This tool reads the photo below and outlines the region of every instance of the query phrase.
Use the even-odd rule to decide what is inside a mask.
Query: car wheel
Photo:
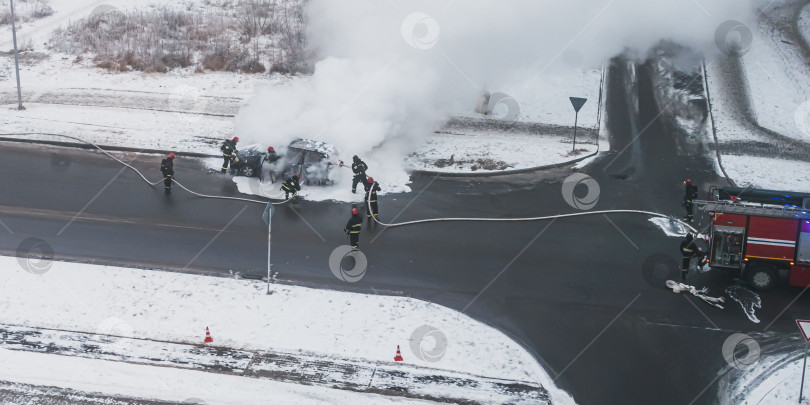
[[[246,165],[242,168],[243,175],[247,177],[253,177],[253,176],[255,173],[254,168],[250,166]]]
[[[771,267],[763,265],[758,265],[748,269],[746,276],[746,280],[751,287],[757,290],[764,291],[773,288],[776,283],[778,273]]]

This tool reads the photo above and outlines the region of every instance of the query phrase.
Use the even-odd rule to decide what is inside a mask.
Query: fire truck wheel
[[[762,291],[771,289],[776,283],[777,275],[778,273],[771,267],[763,265],[756,265],[749,269],[746,275],[747,281],[750,286],[757,290],[761,290]]]

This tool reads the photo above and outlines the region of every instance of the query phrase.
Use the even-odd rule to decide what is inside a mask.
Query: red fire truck
[[[810,194],[746,188],[726,187],[711,189],[711,201],[696,201],[697,208],[711,214],[708,244],[708,263],[711,268],[726,269],[746,281],[751,287],[760,290],[773,288],[782,273],[787,273],[790,286],[810,287],[810,213]]]

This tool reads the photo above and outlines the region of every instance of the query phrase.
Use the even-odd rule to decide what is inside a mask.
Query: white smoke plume
[[[247,141],[283,146],[296,137],[312,138],[334,144],[345,158],[356,154],[367,159],[374,176],[408,180],[400,161],[459,107],[473,109],[483,90],[497,91],[508,83],[526,83],[535,77],[550,76],[564,69],[595,68],[606,60],[629,49],[643,53],[662,40],[670,40],[698,49],[715,50],[715,31],[720,24],[731,19],[750,24],[753,14],[752,0],[360,0],[308,0],[307,11],[310,44],[319,59],[310,80],[293,82],[290,86],[259,89],[249,104],[241,110],[235,121],[237,134]]]

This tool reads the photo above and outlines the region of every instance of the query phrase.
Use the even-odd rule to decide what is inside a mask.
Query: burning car
[[[335,147],[324,142],[305,139],[296,139],[288,146],[286,155],[282,157],[281,169],[280,172],[284,178],[297,174],[301,174],[301,183],[308,185],[314,184],[321,185],[325,185],[332,184],[333,180],[329,177],[331,172],[337,165],[329,159],[337,155],[337,151]]]
[[[265,153],[262,152],[254,147],[250,147],[245,150],[239,152],[233,157],[230,166],[232,171],[237,175],[252,177],[261,176],[261,171],[264,160]]]
[[[333,168],[338,166],[330,159],[338,154],[335,147],[324,142],[305,139],[296,139],[288,145],[287,151],[277,162],[271,163],[265,159],[266,153],[252,147],[238,153],[232,162],[231,168],[235,174],[248,177],[259,177],[263,180],[268,176],[273,183],[278,179],[282,180],[296,174],[301,174],[301,183],[308,185],[324,185],[333,184],[330,175]]]

